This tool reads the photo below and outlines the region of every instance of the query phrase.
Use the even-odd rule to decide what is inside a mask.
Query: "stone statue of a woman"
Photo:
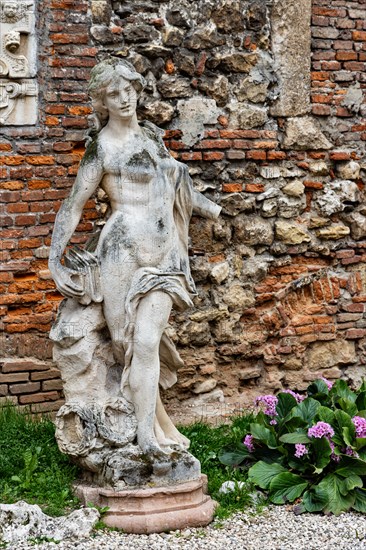
[[[89,91],[99,123],[97,134],[87,148],[80,165],[75,183],[69,197],[63,203],[56,218],[51,247],[49,266],[59,292],[70,299],[59,315],[67,319],[67,311],[80,311],[84,315],[88,308],[99,306],[109,333],[114,361],[123,368],[118,397],[133,405],[136,422],[137,444],[146,455],[172,452],[176,446],[187,447],[190,442],[176,429],[166,413],[159,397],[159,382],[162,387],[170,387],[176,380],[176,371],[182,362],[166,330],[172,306],[183,309],[192,306],[191,296],[196,292],[190,272],[188,256],[188,226],[192,212],[216,220],[221,208],[193,189],[187,167],[171,157],[162,140],[163,131],[149,122],[139,123],[136,114],[137,101],[146,81],[126,60],[112,59],[100,63],[92,70]],[[80,220],[83,207],[100,185],[110,199],[111,213],[102,230],[94,253],[74,252],[74,264],[69,257],[65,264],[60,263],[63,253]],[[50,336],[59,341],[60,318]],[[84,387],[80,393],[88,393]]]

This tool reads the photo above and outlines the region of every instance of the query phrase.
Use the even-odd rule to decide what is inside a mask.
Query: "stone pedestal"
[[[110,527],[122,528],[126,533],[145,534],[195,527],[205,526],[211,522],[217,503],[210,498],[207,493],[207,478],[203,474],[200,479],[183,483],[161,487],[140,488],[117,491],[80,484],[75,487],[77,495],[85,505],[91,503],[100,507],[109,507],[102,520]]]

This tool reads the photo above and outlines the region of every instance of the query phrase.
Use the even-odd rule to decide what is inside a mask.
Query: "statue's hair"
[[[131,83],[139,96],[146,85],[146,82],[143,76],[137,72],[132,64],[126,60],[115,58],[111,58],[98,63],[92,70],[88,89],[92,102],[95,113],[94,120],[97,126],[96,130],[98,131],[108,122],[108,112],[104,104],[104,99],[107,87],[120,76]]]

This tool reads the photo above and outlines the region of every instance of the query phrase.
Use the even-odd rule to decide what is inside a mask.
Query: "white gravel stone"
[[[284,507],[269,506],[259,513],[247,508],[244,513],[239,513],[224,521],[215,521],[206,528],[188,529],[168,533],[147,535],[129,535],[113,531],[98,532],[94,537],[76,541],[64,541],[60,543],[20,544],[6,547],[10,550],[47,550],[51,549],[64,550],[135,550],[142,549],[161,550],[165,549],[178,550],[258,550],[263,548],[270,550],[366,550],[366,523],[364,515],[356,513],[345,513],[338,517],[315,514],[305,514],[297,516],[293,513],[290,506]]]

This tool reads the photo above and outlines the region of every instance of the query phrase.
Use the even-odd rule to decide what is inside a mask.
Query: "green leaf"
[[[354,441],[355,435],[355,427],[349,414],[341,410],[337,409],[335,412],[336,425],[334,426],[337,432],[337,434],[341,436],[346,445],[351,445],[350,441]],[[343,438],[346,436],[347,441]],[[347,428],[346,432],[343,428]]]
[[[357,409],[360,410],[365,410],[366,408],[366,391],[361,391],[357,397],[356,401]]]
[[[291,416],[295,417],[299,417],[303,420],[308,424],[311,424],[314,418],[315,417],[320,406],[319,402],[311,398],[307,398],[297,405],[292,411]]]
[[[334,412],[329,408],[324,406],[320,406],[318,409],[317,415],[320,421],[326,422],[331,425],[333,424],[334,420]]]
[[[366,446],[366,438],[356,438],[356,443],[354,447],[354,448],[358,451],[364,447]]]
[[[355,501],[355,493],[349,493],[346,495],[342,495],[343,483],[343,479],[335,474],[328,474],[319,484],[319,488],[327,494],[327,503],[324,509],[325,512],[330,512],[337,515],[344,511],[348,511],[353,505]]]
[[[285,468],[279,464],[275,463],[268,464],[267,462],[259,461],[248,470],[248,479],[261,488],[265,490],[269,488],[271,482],[274,477],[283,472],[287,472]]]
[[[295,432],[291,433],[285,434],[279,438],[280,441],[284,443],[295,444],[299,443],[306,444],[304,443],[309,443],[311,440],[307,435],[305,432]]]
[[[358,458],[343,456],[342,458],[341,467],[337,468],[336,473],[341,476],[346,477],[350,476],[354,474],[363,476],[366,475],[366,461]]]
[[[349,399],[343,398],[339,398],[338,402],[342,410],[344,411],[352,417],[356,415],[358,410],[357,406],[354,402]]]
[[[343,495],[345,495],[350,491],[357,487],[362,489],[363,485],[363,482],[360,476],[359,476],[355,474],[351,474],[351,475],[344,479],[343,481],[343,485],[344,489],[342,492]]]
[[[334,397],[339,400],[339,398],[343,398],[348,399],[353,402],[356,402],[357,396],[357,394],[352,391],[344,380],[338,379],[333,385],[332,389],[330,391],[330,395]]]
[[[313,439],[312,444],[314,459],[313,463],[315,467],[315,473],[320,474],[329,463],[330,461],[330,456],[332,452],[329,442],[325,437],[318,439]]]
[[[276,409],[277,415],[276,420],[280,421],[286,418],[293,408],[296,407],[297,403],[296,399],[290,394],[286,393],[280,393],[277,395],[278,401],[278,405],[277,403]]]
[[[308,482],[304,480],[301,476],[288,472],[283,472],[273,478],[270,484],[270,501],[276,504],[283,504],[286,502],[292,502],[301,495],[308,486]]]
[[[311,512],[315,512],[322,511],[327,504],[328,500],[327,492],[323,489],[318,486],[315,486],[305,492],[303,496],[302,503],[306,511]]]
[[[344,427],[342,430],[342,433],[343,439],[347,446],[353,446],[353,439],[350,433],[350,431],[348,427]]]
[[[353,509],[364,514],[366,513],[366,489],[356,488],[354,492],[355,496],[355,500],[353,505]]]
[[[318,394],[324,394],[327,396],[329,392],[328,387],[324,380],[318,379],[317,379],[310,384],[307,389],[307,394],[312,397]]]
[[[250,432],[253,437],[258,440],[266,444],[269,448],[273,449],[277,449],[277,443],[276,438],[274,434],[270,429],[265,427],[260,424],[250,424]]]
[[[243,446],[243,449],[239,449],[231,451],[225,451],[219,454],[218,458],[221,463],[226,465],[236,467],[243,463],[245,459],[251,456],[247,448]]]

